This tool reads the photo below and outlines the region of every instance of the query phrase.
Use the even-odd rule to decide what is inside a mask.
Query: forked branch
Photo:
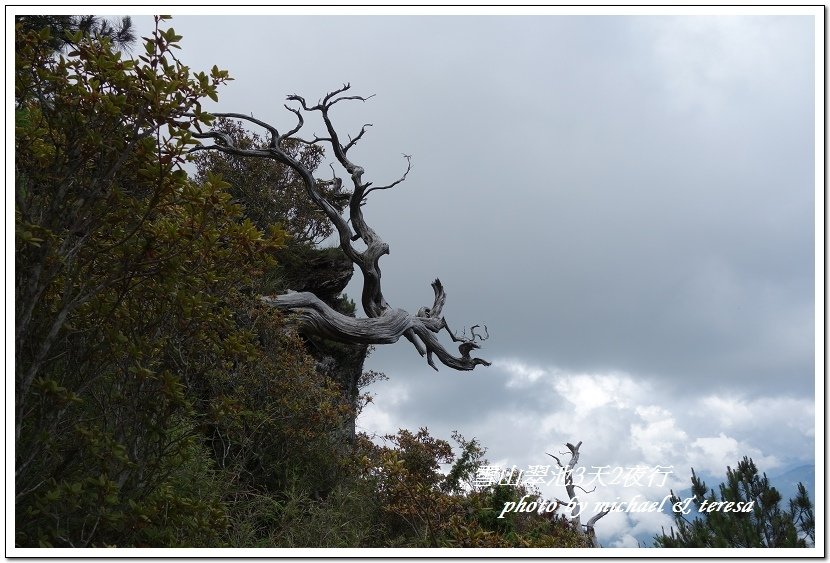
[[[389,252],[389,247],[366,222],[363,215],[363,207],[370,192],[394,188],[405,180],[412,168],[411,156],[405,155],[407,166],[402,176],[388,185],[372,187],[372,183],[363,180],[365,169],[351,160],[347,154],[364,136],[371,124],[365,124],[354,138],[343,144],[330,118],[330,110],[335,104],[345,101],[366,101],[373,96],[343,95],[351,89],[348,83],[329,93],[311,107],[303,97],[295,94],[288,96],[289,102],[295,102],[299,107],[285,106],[296,118],[296,123],[282,135],[274,126],[248,115],[237,113],[216,113],[215,116],[238,119],[264,128],[269,133],[269,145],[265,148],[242,148],[235,146],[231,137],[219,131],[199,132],[192,134],[197,139],[212,139],[214,143],[196,146],[193,150],[216,150],[239,157],[271,159],[294,170],[304,183],[308,196],[326,215],[336,229],[340,246],[348,258],[360,269],[363,276],[361,303],[367,318],[358,319],[341,315],[311,293],[290,293],[262,298],[264,303],[292,314],[293,320],[301,330],[339,341],[369,344],[382,344],[395,342],[402,336],[410,340],[421,356],[426,356],[429,365],[436,369],[434,355],[445,365],[455,370],[472,370],[478,365],[491,365],[487,361],[469,355],[483,341],[490,336],[485,327],[486,337],[475,333],[476,324],[471,329],[470,338],[453,334],[441,313],[447,296],[438,278],[432,284],[435,296],[432,308],[422,307],[415,316],[391,307],[384,298],[381,287],[380,257]],[[351,178],[352,188],[348,206],[348,221],[323,194],[311,171],[283,148],[288,139],[309,144],[318,144],[330,147],[335,159]],[[304,114],[316,114],[320,116],[326,129],[326,136],[306,140],[296,136],[305,124]],[[460,342],[458,355],[453,355],[438,341],[437,334],[445,328],[454,342]],[[367,248],[360,250],[352,244],[361,239]],[[343,183],[332,168],[333,176],[339,188]]]

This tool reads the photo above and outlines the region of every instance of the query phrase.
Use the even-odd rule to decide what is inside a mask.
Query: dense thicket
[[[332,446],[347,409],[335,388],[319,377],[297,338],[285,335],[274,312],[256,308],[250,291],[275,264],[274,255],[287,236],[279,228],[257,229],[217,175],[193,183],[180,168],[190,146],[189,132],[196,120],[209,121],[198,106],[228,75],[223,71],[193,74],[171,52],[178,38],[173,31],[155,30],[138,61],[123,61],[108,40],[74,34],[67,56],[54,54],[49,30],[19,33],[17,38],[16,269],[16,491],[18,544],[25,545],[214,545],[223,543],[230,513],[243,499],[284,488],[298,468],[314,466],[321,475],[314,487],[328,487],[331,462],[324,449]]]
[[[563,522],[522,513],[496,520],[493,509],[527,490],[502,486],[474,489],[463,485],[483,462],[479,444],[458,437],[458,460],[450,444],[423,431],[388,436],[383,447],[352,431],[360,383],[380,375],[360,373],[365,349],[348,349],[323,341],[304,340],[288,331],[277,310],[261,307],[255,295],[306,284],[327,293],[333,307],[352,312],[354,307],[341,293],[350,274],[335,250],[318,251],[313,245],[331,230],[300,196],[296,180],[282,170],[212,158],[201,159],[195,180],[183,171],[196,129],[210,126],[214,119],[200,110],[203,97],[217,99],[217,87],[229,80],[227,71],[193,72],[177,58],[179,37],[158,18],[154,32],[141,41],[137,58],[126,60],[113,42],[120,37],[65,22],[18,21],[15,36],[15,543],[19,546],[229,546],[233,547],[484,546],[583,546],[583,538]],[[301,157],[315,167],[323,155],[307,148]],[[255,144],[258,140],[227,123],[220,125]]]

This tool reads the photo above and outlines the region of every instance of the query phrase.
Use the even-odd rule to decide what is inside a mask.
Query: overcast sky
[[[676,16],[321,17],[176,17],[170,23],[183,38],[182,59],[198,71],[218,64],[235,78],[209,109],[247,113],[284,127],[294,123],[281,104],[293,92],[314,101],[348,81],[356,93],[376,96],[364,104],[338,104],[331,116],[340,131],[355,134],[364,122],[374,125],[351,154],[377,185],[397,179],[406,167],[401,153],[412,154],[414,168],[405,184],[370,196],[364,216],[392,250],[381,262],[384,294],[391,305],[413,311],[432,302],[431,280],[439,276],[448,292],[445,316],[454,330],[485,323],[491,336],[479,354],[494,364],[471,372],[433,371],[406,340],[378,348],[365,365],[390,377],[373,388],[376,398],[357,422],[361,430],[378,434],[427,426],[434,435],[449,439],[452,429],[483,441],[491,463],[521,467],[548,463],[565,442],[581,441],[584,466],[674,466],[666,488],[598,488],[590,500],[625,500],[637,493],[659,501],[670,487],[687,488],[690,467],[719,477],[746,454],[771,475],[814,461],[815,409],[815,23],[811,16],[712,17]],[[669,524],[660,514],[611,514],[597,528],[604,546],[634,545],[634,535]],[[359,296],[359,271],[347,291]],[[138,18],[139,32],[149,33],[148,18]],[[323,133],[321,124],[309,121],[308,132]]]

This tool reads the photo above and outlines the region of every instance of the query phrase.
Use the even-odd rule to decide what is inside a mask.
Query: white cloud
[[[701,400],[701,406],[704,412],[702,416],[713,416],[719,423],[727,428],[745,424],[757,417],[758,410],[753,415],[753,410],[750,405],[737,399],[716,395],[708,396]]]
[[[640,418],[642,422],[632,424],[630,428],[632,443],[641,453],[644,460],[650,463],[662,464],[677,457],[677,452],[682,452],[688,441],[688,436],[686,432],[676,426],[676,421],[670,412],[660,406],[650,405],[646,406],[638,406],[633,410]]]
[[[365,406],[356,421],[356,431],[365,432],[370,435],[382,436],[388,434],[396,434],[400,428],[406,428],[406,422],[396,415],[401,405],[405,404],[409,398],[408,386],[402,382],[384,381],[382,389],[383,397],[382,401],[373,400]]]
[[[766,468],[775,468],[781,465],[780,461],[773,455],[766,455],[758,448],[730,437],[721,432],[716,436],[700,437],[695,439],[691,444],[688,455],[692,466],[699,472],[704,472],[720,476],[725,474],[726,467],[734,467],[745,456],[751,457],[758,466]]]
[[[545,375],[546,371],[540,368],[531,367],[515,359],[498,359],[493,362],[493,366],[504,370],[511,376],[507,383],[507,387],[526,387],[535,382]]]
[[[543,411],[528,409],[519,413],[506,413],[499,418],[503,428],[515,438],[517,431],[526,436],[523,443],[532,443],[534,450],[554,451],[566,441],[586,443],[583,452],[590,448],[592,462],[598,464],[613,463],[673,465],[679,473],[693,467],[700,471],[722,476],[727,465],[733,466],[744,456],[751,456],[763,469],[775,469],[784,463],[784,458],[802,456],[809,450],[797,445],[813,435],[814,406],[808,398],[778,397],[760,397],[749,399],[739,396],[709,395],[681,404],[672,398],[670,388],[623,372],[588,373],[567,371],[556,367],[542,367],[513,358],[493,363],[511,376],[504,387],[524,389],[540,403],[552,406]],[[789,442],[792,446],[786,456],[779,455],[778,442]],[[671,411],[665,405],[674,405]]]
[[[623,409],[627,408],[643,391],[642,385],[638,384],[629,375],[616,373],[604,374],[569,374],[559,371],[556,375],[554,387],[558,394],[572,403],[581,412],[586,413],[603,406],[611,406]]]
[[[699,415],[705,418],[714,417],[718,423],[726,428],[749,429],[758,430],[760,426],[772,430],[783,427],[788,427],[799,433],[811,436],[814,434],[815,406],[814,401],[804,398],[784,397],[763,397],[752,399],[719,395],[709,395],[700,400]]]
[[[665,483],[590,483],[586,487],[591,493],[580,493],[580,498],[592,507],[585,519],[591,517],[597,502],[629,501],[636,497],[658,503],[669,491],[689,488],[690,469],[722,479],[728,466],[734,467],[743,456],[751,456],[762,471],[781,467],[785,459],[809,460],[813,445],[805,445],[812,434],[813,407],[809,400],[781,396],[748,398],[740,396],[710,395],[679,400],[673,388],[654,380],[619,371],[595,372],[570,371],[513,358],[495,360],[482,385],[488,385],[485,397],[498,396],[472,417],[469,426],[459,426],[455,417],[445,427],[429,421],[430,431],[437,437],[448,438],[451,430],[460,430],[467,438],[477,437],[487,449],[490,463],[504,467],[555,464],[545,453],[559,454],[567,442],[583,441],[579,463],[589,474],[602,466],[629,468],[662,466],[669,470]],[[377,389],[378,399],[359,420],[361,427],[380,432],[395,432],[424,403],[441,394],[442,378],[407,377],[401,374],[395,382],[382,382]],[[609,546],[636,546],[637,539],[645,540],[672,524],[670,517],[660,512],[612,513],[601,520],[596,528],[601,544]],[[564,488],[553,485],[540,487],[545,496],[565,498]],[[455,394],[466,392],[472,401],[479,396],[456,380]],[[425,424],[422,417],[408,427]],[[716,486],[717,482],[707,477],[707,485]],[[788,452],[780,444],[791,444]]]

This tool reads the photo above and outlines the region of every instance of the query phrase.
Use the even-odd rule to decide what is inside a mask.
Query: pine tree
[[[744,457],[734,470],[728,466],[726,483],[720,484],[717,496],[692,469],[693,511],[688,515],[674,512],[676,528],[672,528],[669,535],[664,533],[655,538],[655,546],[663,547],[806,547],[814,541],[814,527],[813,508],[804,485],[799,483],[799,495],[790,501],[788,510],[781,507],[782,496],[770,483],[766,475],[759,475],[757,467],[750,458]],[[672,503],[682,500],[673,495]]]
[[[112,21],[93,15],[24,15],[16,17],[16,23],[20,24],[23,32],[39,31],[45,28],[50,30],[48,41],[52,49],[59,51],[71,45],[69,37],[79,32],[86,36],[97,38],[106,38],[114,44],[117,48],[129,50],[136,40],[136,35],[130,16],[124,16],[117,21]]]

